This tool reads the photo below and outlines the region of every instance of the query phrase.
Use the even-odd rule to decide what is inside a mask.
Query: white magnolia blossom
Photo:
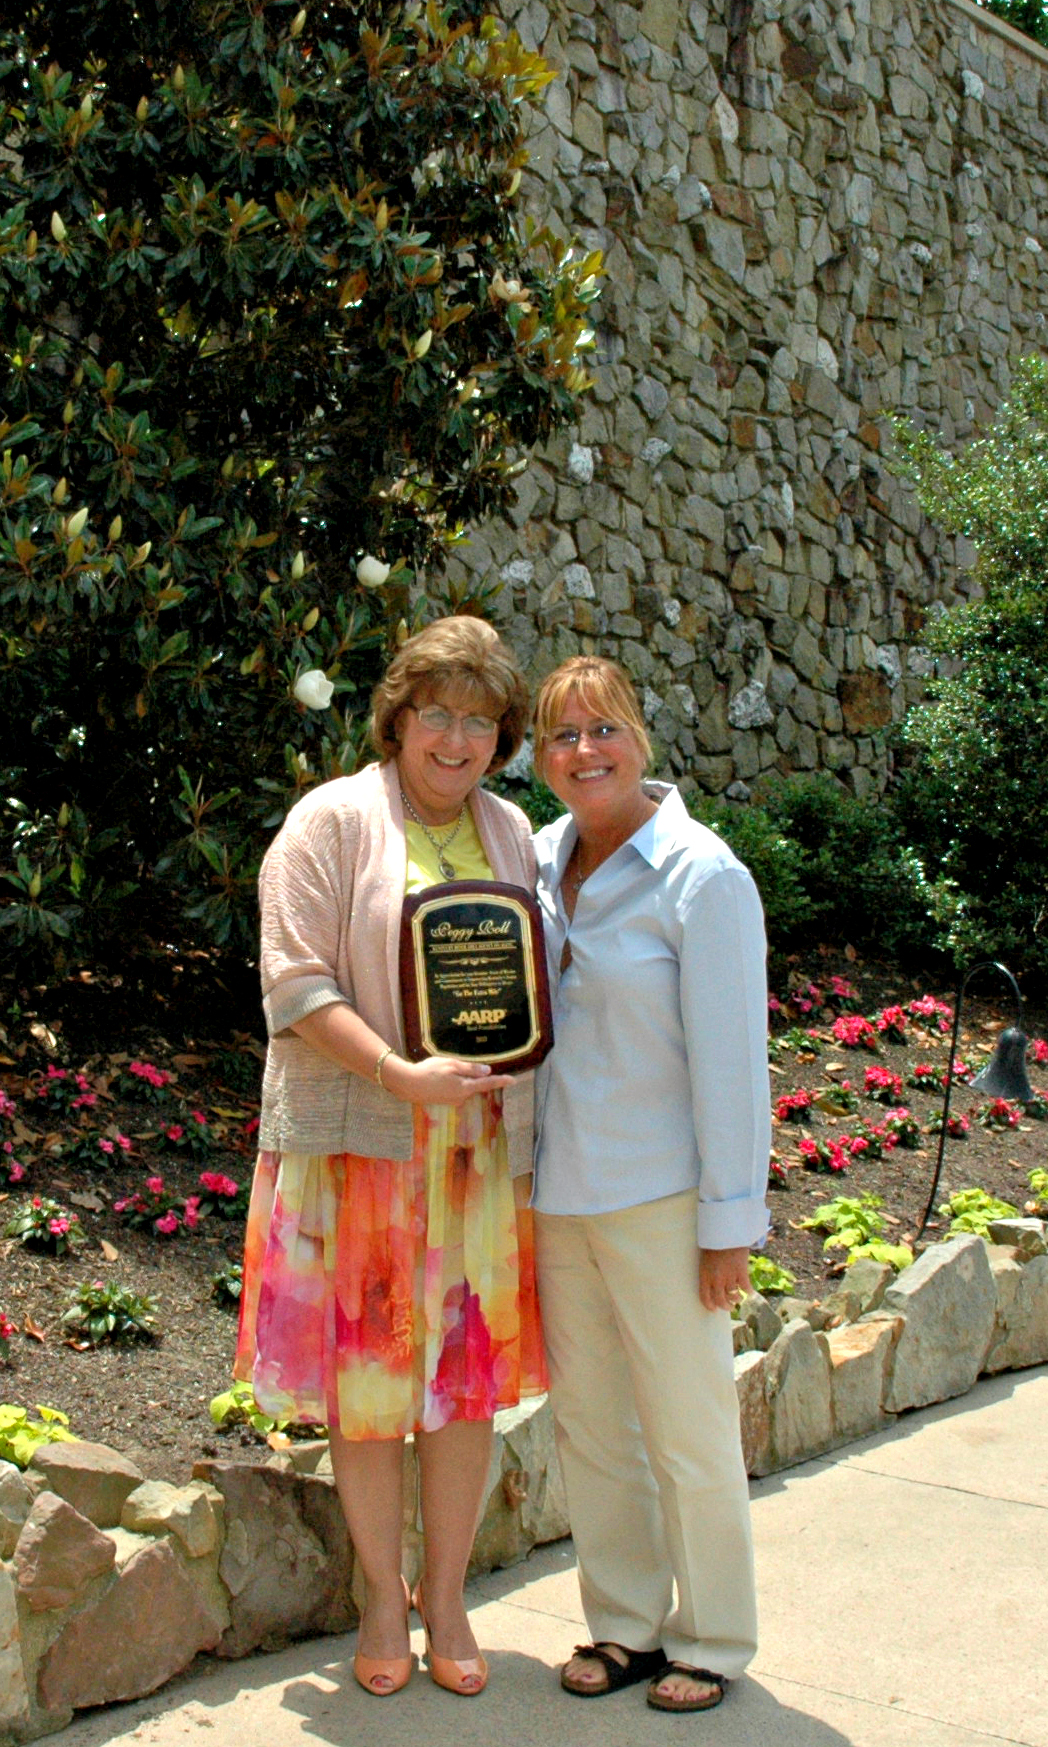
[[[357,580],[366,588],[378,588],[385,583],[390,574],[391,566],[371,554],[368,554],[361,558],[356,567]]]
[[[294,697],[309,709],[326,709],[330,704],[334,691],[334,684],[329,680],[321,669],[309,669],[300,674],[294,685]]]

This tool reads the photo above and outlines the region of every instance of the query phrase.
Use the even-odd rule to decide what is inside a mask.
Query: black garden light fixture
[[[1015,979],[1005,966],[996,961],[982,961],[969,969],[961,981],[956,998],[936,1163],[928,1200],[914,1239],[914,1246],[919,1242],[934,1208],[943,1162],[963,998],[969,982],[978,973],[988,970],[998,971],[1010,983],[1016,1004],[1016,1023],[1002,1031],[990,1060],[971,1082],[972,1088],[1000,1098],[1027,1103],[1033,1096],[1026,1068],[1027,1039],[1021,1028],[1022,997]]]

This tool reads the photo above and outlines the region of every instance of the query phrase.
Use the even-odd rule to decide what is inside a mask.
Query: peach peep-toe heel
[[[398,1658],[373,1658],[357,1652],[353,1661],[353,1674],[359,1685],[372,1696],[385,1697],[403,1689],[409,1682],[416,1666],[416,1657],[412,1654]],[[410,1615],[411,1598],[407,1583],[402,1577],[405,1605],[405,1619]]]
[[[425,1636],[426,1658],[429,1674],[435,1684],[459,1696],[477,1696],[485,1689],[488,1677],[488,1664],[482,1655],[466,1660],[457,1660],[437,1654],[433,1648],[420,1585],[414,1591],[413,1602],[422,1622]]]

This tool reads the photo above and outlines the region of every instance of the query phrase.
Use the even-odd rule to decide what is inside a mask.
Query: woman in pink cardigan
[[[371,734],[381,762],[313,789],[292,809],[263,863],[261,973],[269,1038],[258,1156],[247,1234],[237,1375],[251,1382],[258,1405],[279,1419],[327,1424],[336,1484],[367,1589],[354,1676],[375,1697],[397,1692],[412,1676],[407,1621],[411,1599],[424,1617],[430,1677],[462,1696],[481,1692],[488,1675],[464,1610],[463,1584],[489,1466],[493,1412],[545,1387],[535,1295],[531,1216],[527,1204],[533,1102],[530,1076],[495,1074],[485,1065],[447,1057],[407,1061],[397,968],[403,895],[452,878],[491,878],[535,889],[530,829],[522,812],[478,786],[519,749],[528,699],[516,658],[488,624],[465,616],[438,620],[403,645],[374,695]],[[402,1444],[415,1435],[421,1480],[426,1569],[412,1599],[401,1576]]]

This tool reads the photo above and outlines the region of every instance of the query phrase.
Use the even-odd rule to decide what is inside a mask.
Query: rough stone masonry
[[[969,549],[926,524],[912,494],[886,470],[886,409],[916,415],[952,446],[984,429],[1007,389],[1010,359],[1043,345],[1048,269],[1048,54],[966,0],[639,0],[577,0],[555,9],[538,0],[501,0],[502,14],[563,73],[535,120],[529,203],[538,216],[607,257],[591,398],[575,435],[558,439],[524,474],[512,523],[487,526],[473,538],[462,567],[504,581],[498,611],[536,678],[572,652],[596,650],[622,659],[636,680],[665,764],[685,785],[746,800],[775,774],[828,769],[861,795],[878,793],[890,772],[887,731],[919,696],[931,664],[921,639],[928,616],[968,591]]]

